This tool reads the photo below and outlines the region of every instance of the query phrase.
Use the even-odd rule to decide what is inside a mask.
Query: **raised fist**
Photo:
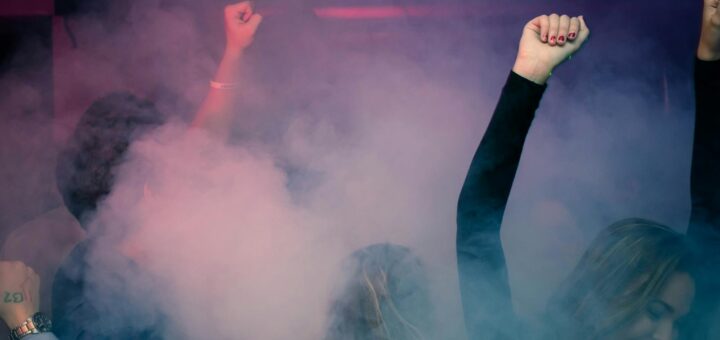
[[[718,11],[718,7],[720,0],[704,0],[704,5],[701,36],[698,51],[698,58],[708,61],[720,60],[720,11]]]
[[[40,280],[37,274],[30,268],[21,262],[8,262],[2,261],[0,264],[0,295],[0,316],[11,329],[19,326],[28,318],[39,311],[39,292]]]
[[[554,68],[563,62],[580,49],[589,36],[590,32],[582,16],[572,17],[565,15],[550,14],[537,17],[526,24],[520,41],[517,59],[513,70],[520,75],[528,79],[541,84],[545,82]]]
[[[236,4],[225,6],[225,27],[227,39],[226,48],[227,52],[233,53],[237,53],[241,52],[251,44],[255,34],[262,20],[262,16],[253,12],[253,6],[249,1],[245,1]]]

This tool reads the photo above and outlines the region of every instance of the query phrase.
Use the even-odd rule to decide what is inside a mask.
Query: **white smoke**
[[[382,241],[409,246],[427,264],[436,311],[438,339],[460,339],[464,336],[455,264],[455,204],[467,167],[491,114],[512,59],[524,17],[507,20],[489,17],[482,23],[461,21],[423,26],[423,22],[363,23],[326,22],[300,17],[267,17],[248,58],[250,87],[243,90],[247,100],[239,113],[238,137],[228,144],[174,123],[134,144],[118,175],[115,189],[102,206],[95,221],[111,232],[103,238],[105,250],[117,246],[143,268],[159,278],[160,286],[151,286],[171,324],[168,338],[319,339],[325,330],[332,291],[343,279],[339,264],[355,250]],[[529,320],[540,312],[548,295],[572,266],[587,243],[599,229],[619,218],[640,215],[682,227],[686,221],[690,134],[688,100],[674,104],[678,114],[667,114],[652,96],[658,85],[653,78],[628,82],[625,76],[593,65],[609,62],[593,55],[609,42],[593,41],[553,79],[530,135],[507,212],[503,235],[517,311]],[[128,89],[156,100],[160,108],[182,119],[194,111],[206,90],[222,40],[221,4],[200,2],[175,6],[159,1],[138,1],[116,27],[94,17],[73,18],[68,24],[77,37],[77,50],[61,39],[56,61],[58,119],[55,128],[62,142],[82,110],[94,99],[113,89]],[[655,46],[649,42],[621,55],[655,52]],[[572,72],[587,75],[573,80]],[[121,275],[132,271],[118,266]],[[688,79],[678,79],[680,89]]]

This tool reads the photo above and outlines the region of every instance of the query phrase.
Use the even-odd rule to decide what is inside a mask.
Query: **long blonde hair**
[[[325,339],[352,339],[357,340],[366,339],[389,340],[427,340],[432,317],[432,309],[429,302],[427,279],[420,261],[405,247],[389,244],[377,244],[359,250],[352,254],[346,265],[349,270],[350,277],[331,307],[330,313],[331,323]]]
[[[562,284],[550,300],[547,311],[548,323],[550,328],[549,337],[567,339],[599,339],[621,328],[631,322],[643,312],[651,299],[655,298],[673,273],[678,272],[689,272],[689,250],[684,236],[668,227],[649,220],[633,218],[620,221],[609,226],[597,236],[569,276]]]

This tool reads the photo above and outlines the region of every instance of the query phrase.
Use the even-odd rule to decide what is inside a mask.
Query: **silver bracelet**
[[[210,87],[215,89],[222,90],[226,90],[237,89],[241,83],[237,82],[231,83],[227,83],[212,81],[211,79],[210,83]]]

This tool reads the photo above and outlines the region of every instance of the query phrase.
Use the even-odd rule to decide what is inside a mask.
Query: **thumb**
[[[542,27],[542,22],[543,16],[538,16],[527,23],[526,28],[533,31],[537,33],[541,33]]]

